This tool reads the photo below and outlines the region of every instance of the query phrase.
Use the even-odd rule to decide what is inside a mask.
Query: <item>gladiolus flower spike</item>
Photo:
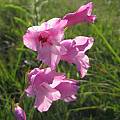
[[[92,2],[82,6],[75,12],[66,14],[63,18],[55,18],[51,19],[46,22],[43,23],[39,26],[34,26],[29,28],[23,37],[23,42],[25,46],[32,50],[38,52],[37,59],[41,61],[49,67],[41,69],[39,68],[35,68],[28,73],[28,77],[29,85],[25,90],[26,93],[28,97],[35,97],[35,101],[34,106],[38,111],[43,112],[48,111],[48,110],[52,104],[53,101],[62,100],[66,102],[74,101],[76,99],[76,95],[79,87],[78,85],[78,81],[73,79],[68,79],[65,75],[64,73],[59,73],[55,71],[57,65],[59,64],[60,60],[66,61],[71,64],[75,64],[77,68],[77,69],[80,73],[82,79],[86,74],[89,67],[90,67],[89,60],[88,56],[86,55],[86,51],[90,49],[94,43],[94,39],[92,37],[78,36],[73,39],[70,39],[64,40],[64,33],[66,28],[77,24],[85,22],[92,23],[95,21],[96,17],[95,15],[92,15],[92,10],[93,6]]]

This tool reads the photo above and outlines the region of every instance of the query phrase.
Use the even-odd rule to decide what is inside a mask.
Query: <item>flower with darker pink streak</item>
[[[66,26],[67,22],[67,20],[62,20],[59,18],[54,18],[50,20],[41,24],[40,26],[35,26],[28,28],[27,32],[23,37],[23,41],[25,46],[33,50],[38,52],[38,57],[37,55],[38,60],[42,60],[42,61],[53,69],[55,69],[56,65],[59,63],[60,59],[60,55],[62,55],[66,53],[66,49],[60,43],[61,40],[62,42],[64,35],[64,27]]]

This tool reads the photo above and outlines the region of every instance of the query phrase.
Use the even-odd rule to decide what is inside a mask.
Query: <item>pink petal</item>
[[[92,47],[93,43],[94,43],[94,39],[91,37],[77,36],[79,37],[77,37],[74,39],[73,40],[75,41],[76,45],[75,45],[79,50],[80,51],[84,51],[85,52]]]
[[[48,21],[41,24],[43,26],[45,26],[45,29],[49,29],[53,28],[59,23],[61,19],[59,18],[53,18],[49,20]]]
[[[76,42],[71,39],[67,39],[69,40],[65,40],[61,41],[61,45],[63,45],[67,50],[71,50],[70,49],[75,47]]]
[[[46,25],[46,31],[48,31],[50,35],[49,37],[49,41],[52,41],[50,42],[54,44],[59,42],[63,39],[64,35],[64,27],[66,26],[67,22],[67,20],[62,20],[59,18],[54,18],[50,20],[44,23],[42,23]]]
[[[60,20],[59,23],[54,27],[57,29],[64,29],[64,28],[67,24],[68,21],[66,20]]]
[[[53,81],[52,84],[49,85],[53,88],[54,88],[58,86],[66,77],[65,74],[59,74],[55,76]]]
[[[38,43],[37,39],[39,34],[37,33],[39,32],[28,31],[27,32],[23,37],[23,41],[25,46],[35,51],[37,51],[37,45]]]
[[[44,23],[40,26],[35,26],[29,27],[27,31],[23,37],[23,41],[25,46],[35,51],[37,51],[38,47],[39,47],[39,43],[38,39],[40,32],[45,31],[45,28]]]
[[[86,74],[89,67],[90,67],[89,62],[89,58],[87,57],[88,56],[83,53],[78,53],[78,56],[77,54],[76,58],[73,63],[77,65],[77,68],[81,75],[81,78],[83,78]]]
[[[44,82],[51,84],[53,81],[54,77],[59,76],[63,75],[62,76],[64,75],[60,73],[58,73],[54,70],[52,70],[49,66],[48,68],[42,69],[41,68],[41,72],[43,69],[43,74],[42,72],[43,76],[43,78],[41,75],[40,79],[44,79]]]
[[[28,97],[30,97],[35,96],[34,89],[33,91],[33,86],[31,85],[30,84],[26,90],[25,88],[25,92],[26,92]]]
[[[28,31],[37,33],[45,30],[45,28],[42,24],[39,26],[33,26],[28,28]]]
[[[52,101],[46,97],[44,97],[44,100],[37,106],[34,107],[38,109],[38,111],[43,112],[48,111],[52,103]],[[41,99],[40,97],[39,101]]]
[[[66,49],[63,45],[53,45],[51,48],[51,52],[57,55],[64,55],[65,54],[67,50]]]
[[[89,23],[94,23],[94,22],[96,19],[96,15],[90,15],[92,16],[88,16],[87,19]]]
[[[65,103],[66,102],[70,102],[76,100],[77,97],[75,95],[71,95],[71,96],[64,98]]]
[[[59,84],[54,88],[56,89],[60,92],[61,96],[61,99],[67,102],[68,102],[72,101],[76,99],[75,95],[77,94],[78,86],[77,85],[77,81],[73,80],[64,80],[66,79],[62,80],[61,83],[59,80]]]
[[[55,69],[58,64],[60,60],[60,55],[52,54],[51,55],[51,65],[50,65],[52,69]]]
[[[49,42],[50,40],[52,44],[59,44],[59,42],[63,40],[64,36],[64,29],[63,28],[55,27],[48,30],[48,31],[50,35],[48,39]]]
[[[75,46],[76,42],[75,44],[75,41],[71,40],[64,40],[61,42],[61,46],[62,44],[67,50],[66,54],[62,55],[61,58],[61,59],[69,62],[70,63],[72,63],[75,56],[77,55],[78,51],[78,50]]]
[[[61,94],[60,94],[58,90],[57,92],[57,90],[52,88],[46,83],[42,83],[39,88],[39,90],[36,90],[37,95],[36,93],[35,107],[41,112],[46,111],[48,110],[52,103],[52,101],[56,101],[56,100],[60,99]]]
[[[50,67],[43,69],[39,69],[38,67],[39,70],[40,71],[35,74],[31,76],[31,79],[35,80],[32,82],[33,85],[36,86],[42,83],[42,82],[51,83],[52,83],[54,76],[58,74],[59,73],[55,73],[57,72],[53,70],[52,71]]]
[[[56,65],[58,64],[60,60],[60,56],[61,54],[65,54],[66,50],[64,47],[59,45],[60,46],[55,45],[51,46],[49,45],[45,45],[47,46],[43,46],[43,47],[39,49],[38,53],[38,57],[36,57],[40,60],[42,60],[42,61],[53,69],[55,69]]]
[[[27,76],[28,76],[28,80],[29,80],[31,84],[33,80],[31,78],[32,76],[38,74],[36,73],[40,72],[40,69],[38,68],[34,68],[33,70],[29,72]]]
[[[70,27],[69,26],[84,22],[94,22],[94,21],[96,17],[95,15],[91,15],[92,11],[92,6],[93,8],[92,2],[89,3],[80,7],[77,11],[73,13],[69,13],[64,16],[63,19],[64,21],[65,19],[68,20],[66,27]]]

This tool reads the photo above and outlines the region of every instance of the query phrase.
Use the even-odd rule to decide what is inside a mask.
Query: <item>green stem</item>
[[[34,21],[35,19],[35,25],[38,25],[38,15],[37,6],[37,2],[38,1],[34,0],[34,12],[35,16]]]
[[[94,23],[92,26],[98,34],[102,39],[105,44],[111,53],[115,56],[117,61],[120,63],[120,58],[116,53],[109,43],[100,31]]]
[[[120,94],[113,93],[105,92],[83,92],[85,93],[80,93],[80,95],[84,95],[95,94],[101,94],[113,96],[118,97],[120,97]]]
[[[18,58],[15,68],[13,75],[14,80],[16,77],[16,73],[18,69],[19,63],[20,63],[23,51],[21,51],[18,56]],[[22,50],[24,48],[24,44],[22,44],[21,47]]]
[[[97,109],[101,109],[103,107],[101,106],[91,106],[89,107],[84,107],[72,109],[69,110],[66,115],[66,119],[64,120],[68,120],[69,118],[70,113],[73,112],[81,111],[86,110]]]

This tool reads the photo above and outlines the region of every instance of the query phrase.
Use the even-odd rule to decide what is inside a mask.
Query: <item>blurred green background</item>
[[[97,15],[97,19],[94,25],[90,24],[83,24],[77,25],[67,30],[65,34],[65,38],[73,38],[80,35],[86,36],[90,36],[94,37],[95,41],[94,45],[87,54],[90,58],[91,67],[88,71],[87,76],[82,79],[79,76],[74,65],[69,65],[63,62],[59,63],[58,71],[65,72],[69,78],[74,78],[80,80],[80,88],[77,100],[71,103],[65,103],[61,101],[54,102],[52,106],[48,112],[42,113],[33,108],[34,99],[24,96],[24,100],[21,104],[26,112],[27,116],[27,120],[120,120],[120,0],[91,0],[94,4],[94,9],[93,13]],[[68,12],[76,11],[81,5],[86,4],[88,0],[28,0],[0,0],[0,120],[15,120],[14,116],[12,112],[12,106],[15,102],[19,102],[19,99],[24,90],[27,86],[26,72],[31,69],[40,65],[40,63],[36,59],[36,53],[24,47],[22,40],[22,37],[29,26],[36,25],[40,25],[41,22],[48,20],[54,17],[60,17],[64,16]]]

